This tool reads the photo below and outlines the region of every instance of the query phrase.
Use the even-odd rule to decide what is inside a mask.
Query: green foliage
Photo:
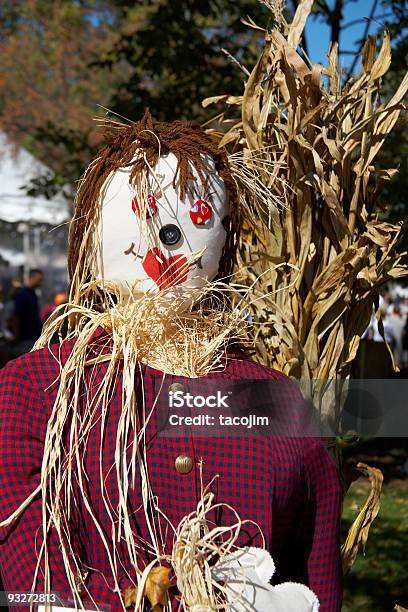
[[[239,21],[248,15],[262,27],[271,27],[270,11],[257,0],[141,0],[136,3],[129,0],[7,0],[0,5],[0,128],[6,131],[14,142],[27,147],[33,154],[48,165],[55,176],[55,187],[73,188],[101,142],[101,134],[91,118],[105,114],[100,104],[129,119],[138,119],[148,106],[158,120],[191,119],[203,122],[211,119],[208,108],[201,107],[201,101],[215,92],[237,94],[241,92],[245,73],[231,57],[251,69],[263,34],[247,28]],[[404,0],[381,0],[382,13],[389,15],[381,20],[391,30],[394,52],[390,91],[394,91],[407,59],[407,43],[403,33],[407,26],[407,9]],[[401,218],[401,210],[405,211],[405,195],[408,191],[407,178],[407,137],[396,131],[388,140],[383,154],[400,164],[401,174],[392,181],[388,196],[395,218]],[[344,25],[339,16],[346,16],[348,0],[317,0],[314,11],[336,31]],[[53,179],[44,176],[35,187],[48,193]],[[289,0],[288,13],[293,12],[299,0]],[[226,56],[222,51],[225,47],[232,56]]]
[[[257,21],[267,25],[267,12],[262,5],[252,0],[237,1],[231,0],[180,0],[176,2],[161,0],[145,1],[136,3],[117,3],[117,36],[111,48],[100,61],[104,65],[113,66],[120,62],[125,62],[132,67],[132,75],[113,96],[112,105],[115,111],[131,119],[140,117],[145,107],[149,107],[156,119],[171,120],[178,118],[202,120],[208,119],[208,114],[202,109],[201,101],[213,91],[237,92],[241,90],[243,74],[237,66],[232,66],[222,51],[225,46],[237,59],[251,65],[256,56],[256,44],[258,37],[256,33],[246,31],[239,19],[248,13]]]
[[[0,30],[5,36],[0,42],[0,126],[17,144],[25,146],[38,158],[49,166],[55,176],[55,187],[48,175],[27,186],[31,193],[42,191],[49,194],[62,185],[69,192],[95,153],[103,135],[92,119],[105,113],[98,103],[130,119],[140,118],[146,106],[150,107],[155,118],[162,120],[181,118],[203,121],[208,117],[200,101],[216,88],[227,91],[238,91],[242,84],[243,73],[237,65],[232,65],[220,49],[225,46],[241,60],[251,65],[256,55],[257,32],[247,32],[239,19],[248,12],[258,21],[266,14],[265,6],[249,0],[237,3],[232,0],[157,0],[134,3],[63,0],[56,3],[49,0],[21,1],[0,8]]]
[[[86,4],[68,0],[59,2],[27,0],[19,3],[18,11],[4,8],[0,11],[0,29],[4,34],[0,41],[0,129],[6,132],[13,142],[26,148],[49,167],[55,177],[40,177],[35,189],[48,193],[54,179],[56,189],[62,183],[73,186],[94,153],[100,135],[96,130],[92,118],[96,113],[98,103],[107,104],[110,100],[118,82],[115,69],[90,69],[88,64],[98,58],[109,41],[110,31],[100,5],[96,2]],[[27,187],[31,194],[32,184]]]

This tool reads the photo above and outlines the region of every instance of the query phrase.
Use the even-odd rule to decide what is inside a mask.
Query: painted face
[[[149,185],[143,196],[129,184],[130,168],[122,168],[112,173],[108,179],[102,194],[102,245],[103,279],[131,287],[136,294],[173,288],[185,290],[200,288],[217,275],[222,251],[226,238],[226,232],[221,222],[227,214],[227,194],[223,181],[216,172],[213,159],[209,156],[204,156],[205,170],[205,187],[192,165],[191,171],[196,180],[190,180],[184,200],[180,200],[179,191],[172,186],[177,164],[176,158],[172,153],[160,158],[148,180]]]

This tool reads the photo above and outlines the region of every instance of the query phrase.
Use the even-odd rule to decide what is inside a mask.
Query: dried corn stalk
[[[349,531],[345,542],[342,547],[343,574],[345,574],[351,569],[360,548],[364,550],[367,540],[369,530],[379,511],[380,507],[380,501],[383,478],[382,472],[379,469],[371,467],[363,463],[359,462],[356,467],[365,476],[369,479],[371,486],[371,490],[368,498],[352,525]]]
[[[403,108],[403,99],[408,88],[408,74],[388,103],[381,103],[381,79],[390,67],[391,51],[389,35],[385,33],[380,52],[374,37],[367,38],[362,54],[362,75],[343,84],[336,44],[330,47],[327,67],[309,64],[296,50],[313,3],[308,0],[300,3],[292,24],[280,20],[280,30],[264,31],[265,43],[257,63],[248,76],[242,97],[216,96],[203,103],[225,103],[228,107],[209,130],[231,151],[231,162],[241,166],[241,189],[246,202],[239,279],[249,285],[258,278],[259,298],[255,303],[254,316],[259,360],[296,378],[309,380],[309,391],[324,423],[336,429],[341,409],[342,388],[356,354],[362,333],[368,325],[379,287],[388,280],[407,275],[407,269],[396,249],[400,226],[381,221],[378,215],[382,190],[397,170],[376,166],[376,156]],[[329,386],[326,379],[337,379]],[[253,22],[243,22],[259,29]]]

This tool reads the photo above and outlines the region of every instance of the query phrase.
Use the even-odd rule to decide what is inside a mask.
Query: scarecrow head
[[[69,251],[69,270],[73,280],[84,279],[83,271],[86,270],[85,280],[121,287],[122,291],[138,295],[165,291],[184,295],[201,288],[217,278],[226,278],[232,272],[238,229],[238,212],[236,187],[230,171],[226,154],[218,148],[215,141],[192,123],[177,121],[171,123],[153,122],[150,114],[147,110],[142,120],[136,123],[118,126],[111,139],[88,169],[79,188],[75,217],[71,227]]]

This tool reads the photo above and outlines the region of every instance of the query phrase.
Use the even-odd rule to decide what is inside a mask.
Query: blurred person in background
[[[4,336],[3,335],[4,319],[4,290],[2,285],[0,283],[0,337]]]
[[[14,300],[14,296],[16,291],[23,286],[22,278],[18,275],[12,278],[11,287],[8,292],[7,298],[4,302],[2,314],[2,329],[5,340],[9,343],[12,343],[15,339],[15,335],[13,329],[15,325],[14,316],[15,307]]]
[[[4,366],[7,362],[17,356],[15,341],[15,322],[14,313],[15,309],[14,302],[14,297],[15,291],[23,285],[20,275],[16,275],[11,282],[11,288],[6,292],[2,286],[1,291],[0,324],[0,368]]]
[[[389,303],[381,296],[379,296],[379,306],[380,320],[382,321],[384,330],[384,336],[386,341],[393,350],[396,343],[393,330],[390,324],[389,316],[387,314]],[[372,340],[375,342],[384,342],[384,339],[380,332],[375,309],[374,307],[370,323],[370,324],[362,336],[362,339]]]
[[[380,295],[378,313],[374,306],[373,308],[371,320],[369,325],[362,336],[356,359],[353,365],[353,376],[356,378],[389,378],[393,373],[392,362],[389,350],[384,342],[384,338],[390,348],[394,351],[396,344],[394,333],[387,313],[389,306],[389,302]],[[383,336],[380,330],[379,321],[381,321],[383,328]]]
[[[403,363],[404,367],[408,367],[408,315],[405,320],[405,324],[404,328],[402,341],[403,351]]]
[[[0,285],[0,368],[6,363],[7,359],[8,348],[8,344],[6,336],[6,326],[4,318],[4,292],[3,287],[4,286]]]
[[[44,305],[41,311],[41,321],[43,325],[48,318],[55,310],[59,306],[67,301],[67,294],[64,292],[58,292],[54,297],[52,302]]]
[[[403,335],[405,324],[405,320],[401,313],[401,309],[399,305],[394,305],[391,314],[387,318],[387,322],[392,332],[394,340],[393,352],[396,363],[400,368],[403,364]]]
[[[408,297],[404,297],[404,298],[400,306],[401,306],[401,313],[405,320],[408,315]]]
[[[29,273],[29,277],[26,285],[16,289],[13,296],[14,306],[14,310],[12,320],[12,329],[16,346],[16,355],[30,351],[34,344],[41,334],[42,325],[40,315],[38,297],[36,291],[41,285],[43,280],[43,272],[39,269],[32,269]]]
[[[384,318],[387,314],[391,314],[393,307],[393,300],[389,291],[385,291],[381,297],[380,295],[380,309],[382,313],[382,317],[384,320]]]

